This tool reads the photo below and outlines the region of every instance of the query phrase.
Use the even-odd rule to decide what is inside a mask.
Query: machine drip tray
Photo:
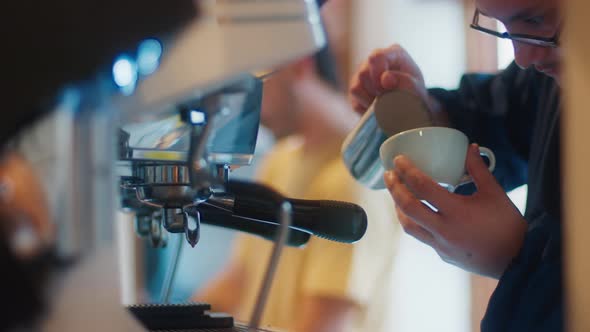
[[[127,306],[127,308],[140,323],[150,331],[167,332],[271,332],[266,330],[250,328],[245,325],[235,324],[232,316],[226,314],[210,312],[211,306],[206,303],[198,303],[188,302],[177,304],[140,304]]]
[[[210,329],[201,329],[179,330],[154,330],[150,332],[273,332],[269,330],[257,329],[248,327],[244,325],[236,324],[236,326],[230,328]]]

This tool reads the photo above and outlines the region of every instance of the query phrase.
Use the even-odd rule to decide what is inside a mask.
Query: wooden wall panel
[[[590,124],[590,44],[588,18],[590,14],[590,2],[586,0],[570,0],[567,4],[567,14],[568,19],[564,36],[566,63],[565,79],[562,86],[566,97],[566,108],[562,118],[564,145],[563,149],[565,162],[563,170],[565,176],[564,191],[564,243],[566,259],[567,311],[567,319],[568,331],[579,332],[590,331],[590,256],[590,209],[588,209],[588,194],[590,186]]]

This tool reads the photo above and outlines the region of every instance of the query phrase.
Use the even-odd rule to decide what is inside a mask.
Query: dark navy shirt
[[[496,156],[497,162],[494,174],[499,182],[507,191],[528,183],[528,194],[525,217],[529,225],[522,249],[503,274],[493,294],[481,325],[482,332],[563,331],[561,228],[560,138],[560,89],[553,79],[532,69],[522,70],[513,63],[504,71],[496,75],[470,74],[464,76],[457,90],[430,89],[430,93],[442,103],[444,109],[448,112],[452,126],[464,132],[472,141],[492,149]],[[464,194],[476,189],[472,188],[462,188]]]

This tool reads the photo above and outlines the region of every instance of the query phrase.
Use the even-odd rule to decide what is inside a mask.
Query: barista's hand
[[[364,61],[351,80],[349,90],[349,98],[354,109],[361,114],[365,112],[377,96],[385,92],[398,89],[407,90],[421,97],[427,105],[430,102],[421,71],[407,52],[400,46],[396,44],[384,49],[377,49],[372,52],[368,59]]]
[[[463,196],[451,193],[440,186],[414,166],[408,158],[400,156],[395,159],[395,171],[390,171],[385,174],[385,182],[397,206],[397,211],[400,222],[406,232],[433,248],[443,260],[466,270],[495,278],[499,278],[510,262],[520,252],[527,226],[522,216],[490,172],[480,156],[477,144],[469,147],[466,163],[466,168],[476,184],[478,191],[471,196]],[[419,201],[426,200],[437,208],[439,212],[435,212]]]

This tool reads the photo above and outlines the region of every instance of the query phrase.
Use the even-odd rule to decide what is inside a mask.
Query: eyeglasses
[[[541,37],[524,34],[511,34],[507,32],[501,32],[488,28],[484,27],[479,24],[480,16],[480,12],[476,8],[472,22],[470,27],[474,29],[503,39],[507,39],[536,46],[547,47],[551,47],[556,48],[559,44],[559,28],[553,37]]]

